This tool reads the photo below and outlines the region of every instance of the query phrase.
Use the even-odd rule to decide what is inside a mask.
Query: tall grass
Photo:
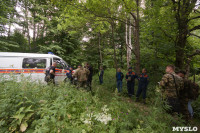
[[[102,132],[122,133],[129,132],[139,132],[143,133],[150,132],[165,132],[167,133],[172,131],[170,124],[173,124],[174,119],[163,111],[159,96],[157,93],[153,102],[146,106],[132,102],[128,102],[128,98],[121,96],[115,95],[114,90],[115,92],[116,85],[113,81],[115,77],[115,73],[114,70],[105,71],[104,79],[104,83],[102,86],[98,85],[98,77],[94,76],[93,87],[94,95],[83,89],[77,89],[73,86],[67,83],[56,86],[52,85],[47,86],[47,85],[36,83],[32,83],[25,80],[22,82],[8,81],[10,82],[0,82],[0,132],[4,133],[15,132],[40,133],[56,133],[63,132],[61,133],[93,132],[97,133]],[[179,125],[183,124],[180,121]]]

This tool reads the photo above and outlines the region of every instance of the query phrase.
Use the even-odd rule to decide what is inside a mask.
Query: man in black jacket
[[[93,71],[93,67],[88,63],[87,62],[85,66],[90,72],[89,76],[88,74],[88,78],[87,82],[88,86],[90,89],[91,90],[92,90],[91,85],[92,87],[92,83]]]
[[[57,63],[55,62],[53,62],[52,66],[48,67],[45,72],[46,76],[45,75],[45,80],[48,84],[51,83],[55,84],[55,72],[56,70],[55,69],[57,65]]]

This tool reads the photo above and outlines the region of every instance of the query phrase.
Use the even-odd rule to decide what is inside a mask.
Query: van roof
[[[11,52],[0,52],[0,56],[13,57],[54,57],[61,58],[58,56],[50,54],[46,54],[34,53],[25,53]]]

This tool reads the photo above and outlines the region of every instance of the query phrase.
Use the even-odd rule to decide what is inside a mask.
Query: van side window
[[[24,58],[23,61],[22,68],[46,68],[46,59],[38,58]]]

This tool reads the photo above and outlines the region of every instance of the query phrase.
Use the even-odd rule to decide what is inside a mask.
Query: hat
[[[130,69],[132,69],[132,67],[127,68]]]

